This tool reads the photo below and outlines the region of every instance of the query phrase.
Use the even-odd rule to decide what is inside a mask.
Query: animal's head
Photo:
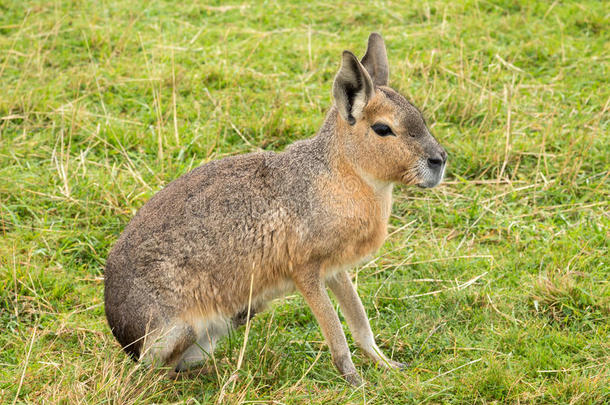
[[[388,86],[389,69],[386,51],[382,37],[376,33],[372,33],[369,38],[366,54],[360,62],[350,51],[343,51],[342,64],[333,84],[333,96],[340,116],[338,126],[340,131],[345,133],[344,140],[347,153],[362,174],[377,182],[399,182],[428,188],[436,186],[442,179],[446,165],[447,154],[430,132],[420,111],[400,94]]]

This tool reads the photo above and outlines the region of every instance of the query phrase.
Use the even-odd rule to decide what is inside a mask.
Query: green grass
[[[299,2],[222,6],[193,2],[0,0],[0,403],[150,402],[387,403],[610,403],[610,276],[609,84],[610,20],[607,4],[601,1],[564,2],[493,0],[487,1]],[[338,377],[316,322],[299,295],[279,300],[253,321],[238,378],[231,381],[244,340],[244,328],[237,331],[217,350],[212,374],[174,383],[127,360],[110,333],[103,312],[103,267],[108,251],[136,210],[161,187],[199,164],[226,156],[262,149],[276,150],[315,133],[331,103],[331,86],[344,48],[362,55],[370,31],[384,34],[390,59],[391,84],[422,108],[435,134],[451,155],[445,185],[430,191],[397,187],[390,229],[392,233],[374,261],[354,271],[360,293],[381,347],[395,359],[411,364],[405,372],[386,372],[367,363],[356,349],[353,360],[369,384],[355,391]]]

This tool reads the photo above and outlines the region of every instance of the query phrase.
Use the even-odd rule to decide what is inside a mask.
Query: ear
[[[357,59],[354,54],[348,51],[344,51],[342,57],[342,64],[340,69],[334,80],[333,89],[333,94],[337,108],[340,114],[350,125],[354,125],[361,116],[364,108],[368,102],[373,97],[374,91],[374,85],[369,75],[366,70]]]
[[[388,84],[389,74],[389,69],[386,48],[383,39],[380,34],[374,32],[370,34],[366,53],[361,62],[368,72],[376,86],[385,86]]]

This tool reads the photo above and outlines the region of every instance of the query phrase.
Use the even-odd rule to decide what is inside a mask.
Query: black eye
[[[370,127],[376,132],[374,133],[376,133],[381,136],[388,136],[390,135],[395,136],[392,131],[390,127],[384,124],[380,123],[375,123],[375,124]]]

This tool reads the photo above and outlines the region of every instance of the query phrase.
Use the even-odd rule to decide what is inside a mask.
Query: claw
[[[404,363],[393,361],[391,363],[393,367],[402,371],[406,370],[409,366],[409,364],[408,363]]]
[[[409,367],[409,364],[405,363],[403,363],[387,359],[389,360],[385,361],[382,361],[377,364],[379,364],[388,368],[398,369],[400,370],[404,370]]]

